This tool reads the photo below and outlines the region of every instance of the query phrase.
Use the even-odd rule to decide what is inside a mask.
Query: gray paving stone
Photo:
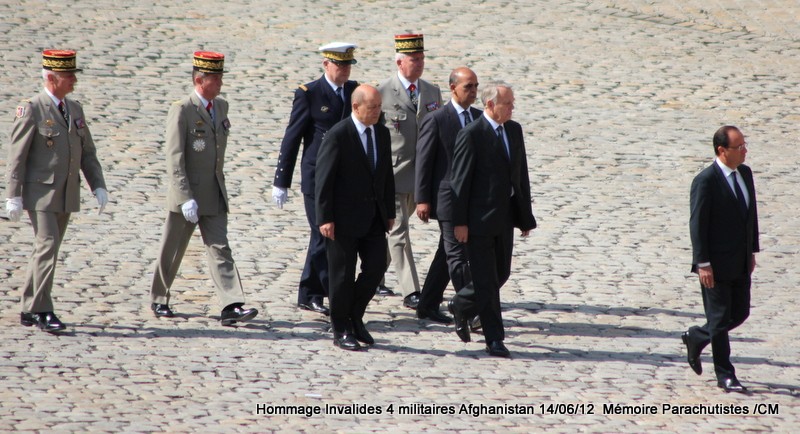
[[[137,3],[97,0],[80,9],[65,1],[49,2],[46,15],[39,0],[0,3],[3,74],[0,78],[0,166],[4,167],[14,107],[38,91],[40,50],[52,47],[74,48],[85,70],[73,96],[83,103],[106,175],[112,202],[100,217],[88,192],[83,193],[82,211],[73,215],[56,274],[55,301],[69,332],[56,338],[18,324],[19,287],[24,281],[32,234],[29,222],[0,222],[0,325],[4,330],[0,359],[0,429],[21,432],[433,432],[725,432],[760,431],[791,432],[800,416],[795,403],[799,394],[797,297],[800,230],[795,157],[800,57],[800,8],[794,1],[670,0],[479,2],[453,12],[454,3],[413,2],[415,16],[387,1],[346,1]],[[426,78],[445,89],[450,69],[465,64],[475,69],[482,83],[503,78],[516,88],[515,119],[524,124],[535,212],[540,225],[528,239],[516,239],[513,273],[502,294],[511,361],[487,358],[481,341],[462,344],[448,327],[417,320],[398,297],[375,297],[365,317],[377,344],[364,353],[348,354],[333,347],[325,320],[296,308],[296,290],[307,243],[307,224],[299,191],[299,169],[283,211],[270,204],[271,181],[295,86],[320,76],[320,59],[314,48],[332,40],[351,40],[360,46],[351,78],[375,84],[393,72],[392,34],[407,31],[426,33]],[[230,237],[249,302],[261,311],[256,323],[232,329],[219,326],[219,309],[198,234],[192,241],[173,289],[173,303],[181,318],[153,319],[147,297],[164,219],[164,123],[169,104],[189,93],[189,54],[196,49],[219,50],[227,55],[224,95],[230,102],[233,130],[225,167],[231,200]],[[712,373],[697,377],[687,368],[679,333],[704,319],[697,281],[689,270],[688,189],[693,176],[711,161],[709,141],[714,129],[731,122],[747,133],[758,192],[762,251],[754,278],[752,316],[733,336],[733,360],[752,395],[725,395],[717,390]],[[399,405],[419,402],[440,405],[535,404],[537,415],[357,415],[281,416],[257,414],[257,405]],[[752,413],[744,416],[603,414],[604,404],[745,405]],[[415,258],[423,278],[436,246],[437,226],[411,219]],[[594,414],[540,414],[538,404],[594,404]],[[780,414],[752,415],[757,404],[779,405]],[[386,283],[397,285],[391,270]],[[710,368],[710,352],[701,359]]]

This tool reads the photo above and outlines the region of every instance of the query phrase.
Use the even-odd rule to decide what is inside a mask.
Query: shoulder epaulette
[[[177,100],[173,102],[172,105],[177,105],[182,103],[182,100]]]
[[[303,84],[300,84],[302,85],[297,86],[305,92],[309,91],[308,90],[307,86]]]

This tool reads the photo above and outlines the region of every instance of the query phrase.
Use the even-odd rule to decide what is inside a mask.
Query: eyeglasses
[[[746,150],[748,147],[747,143],[744,143],[744,144],[737,146],[734,147],[730,146],[727,148],[729,149],[737,151],[740,151],[744,149]]]

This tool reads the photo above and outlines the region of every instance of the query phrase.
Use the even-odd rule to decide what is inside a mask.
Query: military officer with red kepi
[[[11,142],[7,170],[6,212],[10,221],[19,221],[23,209],[27,211],[34,231],[35,239],[25,283],[22,288],[20,323],[25,326],[35,325],[46,332],[58,332],[67,328],[55,314],[51,295],[58,254],[72,213],[80,210],[80,170],[95,196],[101,213],[109,200],[101,166],[96,156],[96,149],[81,106],[77,101],[67,98],[77,82],[76,73],[83,71],[77,67],[76,52],[71,50],[45,50],[42,54],[42,76],[44,80],[44,92],[18,106],[11,133]]]
[[[239,273],[233,259],[227,236],[229,204],[223,169],[227,140],[232,126],[228,118],[228,102],[219,97],[223,81],[224,55],[216,52],[198,51],[194,53],[192,79],[194,90],[187,98],[172,104],[169,111],[166,130],[166,146],[168,185],[167,202],[168,214],[165,224],[161,247],[151,289],[151,309],[157,317],[173,317],[174,313],[169,305],[170,294],[169,290],[174,280],[194,229],[198,225],[208,256],[208,265],[219,296],[222,309],[220,317],[223,326],[251,320],[259,312],[253,308],[244,308],[244,296]]]

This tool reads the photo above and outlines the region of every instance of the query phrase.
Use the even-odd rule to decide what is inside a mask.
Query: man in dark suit
[[[723,126],[714,134],[713,145],[716,158],[712,164],[697,175],[692,182],[690,194],[690,231],[693,249],[692,272],[698,272],[707,322],[704,326],[693,326],[681,336],[687,350],[689,365],[699,376],[702,372],[700,355],[704,347],[711,342],[715,373],[720,387],[727,392],[746,392],[746,388],[737,380],[730,358],[729,331],[742,324],[749,317],[751,276],[756,264],[754,253],[759,251],[759,242],[755,188],[751,169],[743,163],[748,152],[744,136],[738,128],[731,126]]]
[[[510,275],[513,246],[513,228],[517,226],[525,237],[537,226],[531,207],[531,197],[525,148],[521,126],[511,120],[514,104],[514,96],[510,85],[500,82],[492,82],[480,92],[485,111],[482,117],[468,125],[458,133],[454,149],[451,182],[453,193],[453,222],[455,239],[466,244],[472,278],[472,282],[459,290],[447,306],[453,315],[457,334],[465,342],[471,341],[467,320],[478,314],[482,323],[487,352],[493,356],[510,357],[510,353],[503,343],[504,337],[499,291]]]
[[[352,116],[334,125],[325,136],[319,149],[315,188],[317,220],[320,224],[320,234],[326,238],[326,248],[329,267],[329,294],[331,323],[334,335],[334,345],[346,350],[361,350],[360,342],[370,345],[375,344],[363,322],[365,310],[387,268],[387,244],[386,233],[393,227],[395,218],[394,195],[394,179],[392,175],[390,136],[388,129],[377,123],[381,113],[381,94],[373,87],[361,84],[352,94]],[[355,273],[357,258],[361,259],[361,271],[356,280]]]
[[[318,80],[302,85],[296,90],[291,114],[281,146],[273,187],[273,200],[281,209],[286,200],[301,142],[304,142],[301,163],[301,185],[306,215],[311,231],[307,253],[298,288],[298,306],[303,309],[328,315],[330,311],[324,305],[324,299],[328,294],[328,268],[324,238],[320,235],[315,216],[315,170],[318,150],[324,135],[334,124],[349,117],[351,112],[351,95],[358,83],[349,79],[351,66],[357,62],[354,56],[355,43],[335,42],[319,47],[322,53],[324,74]]]
[[[415,185],[416,212],[421,221],[427,222],[431,218],[438,220],[440,231],[438,247],[423,285],[417,310],[417,317],[443,323],[450,323],[451,319],[439,311],[445,289],[452,278],[456,292],[464,287],[471,279],[465,245],[455,240],[452,221],[452,192],[450,183],[453,149],[457,134],[463,127],[481,116],[482,111],[470,106],[476,101],[478,86],[478,78],[473,71],[465,67],[453,69],[449,78],[449,85],[451,92],[451,101],[422,120],[417,145]]]

